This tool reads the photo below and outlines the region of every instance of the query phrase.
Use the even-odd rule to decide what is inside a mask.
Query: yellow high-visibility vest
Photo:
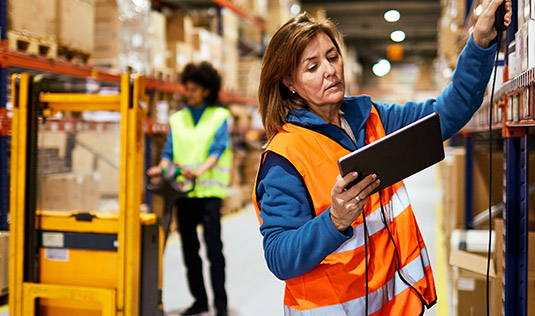
[[[207,159],[209,155],[209,148],[215,136],[217,130],[230,115],[230,112],[225,108],[213,106],[208,106],[204,111],[197,125],[195,125],[190,111],[186,108],[176,112],[170,118],[170,126],[173,142],[173,161],[185,168],[192,170],[197,170]],[[227,197],[227,189],[231,179],[230,172],[232,160],[232,152],[229,144],[215,166],[196,179],[196,185],[194,190],[187,196],[200,198],[209,197],[217,197],[223,199]],[[177,177],[177,181],[188,183],[183,175]]]

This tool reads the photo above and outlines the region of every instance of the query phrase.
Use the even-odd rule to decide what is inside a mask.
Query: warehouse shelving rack
[[[103,83],[119,85],[121,78],[121,74],[105,68],[98,68],[66,62],[9,50],[7,39],[7,0],[0,0],[0,35],[1,39],[0,50],[0,230],[8,230],[9,190],[9,159],[11,124],[6,107],[7,100],[8,68],[13,67],[44,73],[54,74],[71,78],[90,78]],[[265,24],[263,20],[246,12],[227,0],[209,0],[218,6],[230,9],[243,19],[257,27],[263,34],[265,31]],[[183,93],[184,88],[181,84],[169,82],[152,78],[147,78],[146,89],[150,91],[158,91]],[[146,164],[150,165],[150,152],[151,134],[156,133],[163,133],[167,132],[167,126],[155,123],[149,117],[146,121],[145,160]],[[258,105],[256,98],[229,93],[223,91],[220,95],[220,100],[225,103],[234,103],[252,105]]]
[[[503,145],[504,162],[503,169],[503,196],[504,200],[503,217],[503,283],[502,308],[501,315],[527,315],[528,301],[527,291],[528,281],[528,215],[529,177],[529,139],[535,125],[535,119],[533,115],[535,108],[535,69],[530,69],[513,78],[507,78],[509,61],[506,53],[504,75],[504,85],[494,93],[493,104],[490,104],[490,96],[486,96],[481,107],[463,131],[465,152],[465,229],[472,229],[474,216],[473,200],[474,188],[474,158],[475,144],[474,137],[478,134],[487,133],[490,126],[495,136],[500,134]],[[505,35],[505,48],[514,39],[517,25],[518,0],[513,0],[513,19]],[[493,111],[493,122],[488,121],[489,111]],[[473,9],[473,4],[471,0],[467,0],[467,8]]]

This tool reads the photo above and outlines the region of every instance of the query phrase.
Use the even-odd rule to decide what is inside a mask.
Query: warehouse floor
[[[282,315],[282,304],[284,284],[273,276],[267,269],[264,261],[257,218],[252,205],[248,204],[242,211],[224,218],[222,225],[222,232],[227,265],[227,289],[229,300],[229,316],[267,316]],[[433,269],[435,273],[444,269],[437,269],[437,254],[436,217],[435,210],[441,198],[441,192],[434,183],[438,183],[436,167],[431,167],[405,181],[408,188],[411,199],[420,227],[428,248]],[[166,316],[173,316],[180,315],[180,311],[189,306],[192,300],[187,288],[178,235],[173,233],[170,237],[164,256],[164,268],[163,299]],[[447,315],[439,312],[443,307],[438,305],[447,306],[447,300],[443,297],[439,297],[439,303],[424,314],[428,316]],[[206,288],[210,297],[208,265],[204,263]],[[204,253],[204,249],[200,249],[204,262],[208,262]],[[437,287],[441,287],[436,276]]]
[[[227,289],[229,300],[229,316],[269,316],[282,315],[282,304],[284,284],[273,276],[268,270],[264,261],[261,243],[261,236],[258,229],[258,222],[253,208],[251,203],[241,211],[223,218],[222,230],[227,266]],[[441,280],[441,274],[444,270],[444,266],[437,266],[437,258],[441,256],[437,249],[441,250],[437,243],[441,236],[437,235],[436,208],[440,206],[441,191],[437,188],[438,178],[437,167],[431,167],[405,181],[408,188],[414,210],[418,219],[419,225],[427,245],[435,275],[435,279],[439,293],[439,300],[437,305],[424,314],[428,316],[449,315],[448,310],[449,298],[444,293],[446,285]],[[178,235],[175,233],[170,236],[164,256],[163,297],[165,316],[178,316],[182,310],[190,305],[192,299],[186,287],[185,270],[183,266]],[[208,265],[204,264],[208,295],[211,297],[208,274]],[[0,308],[0,316],[8,316],[8,310],[5,306]],[[203,249],[201,249],[204,261],[207,262]]]

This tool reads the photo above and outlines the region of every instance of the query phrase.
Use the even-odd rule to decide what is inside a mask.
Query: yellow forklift
[[[120,93],[115,95],[105,95],[78,93],[56,93],[47,91],[42,78],[26,74],[15,74],[12,78],[12,101],[13,107],[11,149],[11,165],[9,287],[9,312],[11,316],[58,315],[70,315],[85,316],[95,315],[110,316],[163,315],[161,300],[161,265],[163,246],[158,218],[154,213],[140,213],[143,190],[143,125],[147,111],[148,99],[145,93],[145,78],[139,75],[125,74],[121,76]],[[38,210],[36,202],[37,190],[37,144],[39,119],[45,119],[60,111],[115,111],[120,113],[120,151],[118,212],[103,214],[96,212],[59,212]]]

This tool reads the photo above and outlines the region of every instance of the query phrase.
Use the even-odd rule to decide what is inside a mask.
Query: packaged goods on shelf
[[[451,16],[447,14],[443,14],[440,20],[440,30],[438,34],[439,38],[438,40],[439,50],[439,54],[445,57],[450,68],[455,69],[456,65],[457,59],[461,51],[460,43],[463,32],[463,28],[458,24],[454,23]]]
[[[239,18],[235,13],[225,8],[222,12],[223,24],[222,63],[221,67],[222,77],[222,86],[224,91],[232,92],[234,93],[239,92],[238,77],[238,67],[239,53],[238,49],[239,31]]]
[[[521,73],[521,61],[519,56],[520,54],[517,50],[517,38],[509,43],[508,52],[508,68],[509,72],[508,75],[509,79],[511,79],[517,76]]]
[[[168,56],[166,44],[167,39],[166,32],[166,18],[164,14],[155,11],[151,11],[150,16],[150,47],[151,69],[153,73],[159,71],[165,72],[167,68],[167,60]]]
[[[239,130],[246,130],[251,128],[251,115],[250,115],[246,106],[239,104],[229,104],[227,107],[231,113],[233,118],[234,123],[234,127],[238,129]]]
[[[193,23],[190,17],[186,15],[182,14],[177,14],[167,17],[166,22],[166,38],[167,42],[182,42],[191,43],[190,35],[192,32],[193,27]]]
[[[532,120],[533,118],[533,112],[532,114],[531,104],[529,100],[529,87],[527,87],[522,89],[519,95],[520,96],[521,104],[519,116],[520,116],[520,120]]]
[[[151,65],[150,52],[150,1],[146,0],[133,1],[131,0],[96,0],[95,25],[95,46],[96,52],[92,62],[96,66],[112,67],[124,72],[131,71],[146,75],[150,74]]]
[[[450,257],[450,263],[453,267],[452,286],[452,298],[455,315],[475,315],[473,311],[482,310],[486,304],[486,271],[487,257],[482,255],[456,250],[452,250]],[[489,288],[490,289],[489,296],[491,315],[498,315],[501,310],[501,290],[502,284],[496,277],[496,273],[493,264],[491,270]]]
[[[94,48],[95,9],[95,0],[57,0],[57,11],[56,24],[57,38],[60,51],[69,60],[76,58],[85,58],[85,62],[93,54]]]
[[[266,19],[266,32],[268,36],[272,36],[277,30],[280,26],[284,24],[287,20],[291,18],[291,12],[290,8],[292,4],[290,1],[272,0],[267,0],[267,5],[268,19]]]
[[[192,32],[192,44],[194,49],[193,58],[193,62],[209,61],[216,69],[220,70],[222,65],[222,39],[219,35],[202,28],[195,27]]]
[[[236,0],[232,1],[234,5],[249,13],[254,16],[263,17],[265,17],[267,10],[267,1],[265,0]]]
[[[9,0],[7,3],[7,11],[8,27],[7,31],[8,39],[8,49],[19,51],[34,55],[44,56],[50,58],[55,58],[57,54],[56,22],[55,24],[56,14],[56,1],[40,0]]]
[[[223,27],[223,35],[224,39],[237,41],[239,37],[239,25],[240,19],[234,12],[227,8],[222,8],[221,12]]]
[[[13,31],[30,37],[56,42],[56,1],[44,0],[7,0],[7,7],[8,31]]]
[[[465,194],[465,149],[461,147],[447,147],[445,151],[446,155],[444,160],[439,164],[442,181],[442,189],[444,193],[442,198],[444,214],[443,228],[445,233],[446,238],[450,238],[451,232],[455,229],[463,229],[465,224],[465,208],[464,204]],[[488,163],[489,159],[488,152],[477,150],[474,154],[473,189],[473,215],[475,216],[488,208],[488,187],[489,167]],[[503,154],[499,152],[495,152],[492,156],[493,160],[493,171],[492,204],[495,205],[502,202],[503,182]]]
[[[222,77],[222,86],[224,91],[235,93],[241,93],[240,89],[240,85],[238,83],[238,68],[239,58],[238,44],[237,40],[233,40],[224,38],[223,41],[223,63],[221,67]]]
[[[503,52],[500,52],[498,56],[498,62],[496,74],[495,88],[495,92],[500,90],[504,83],[504,75],[505,63],[504,56],[505,56]],[[494,66],[487,87],[487,94],[491,92],[493,82],[494,78],[494,70],[495,72]]]
[[[240,57],[238,64],[238,82],[240,93],[246,96],[256,96],[258,88],[262,62],[260,57],[249,56],[251,57]]]
[[[120,40],[121,24],[119,18],[119,8],[116,0],[97,0],[95,8],[95,33],[94,37],[95,41],[94,51],[92,61],[94,65],[117,69],[119,68]]]
[[[181,73],[185,65],[193,61],[193,52],[194,54],[193,48],[190,43],[180,42],[167,42],[167,52],[169,56],[167,66],[171,69],[176,72]]]
[[[150,10],[151,4],[149,0],[118,0],[121,25],[121,37],[120,35],[121,51],[119,57],[119,65],[121,70],[125,71],[129,69],[140,74],[150,74],[150,36],[149,32],[150,24]]]
[[[518,67],[517,71],[517,75],[527,70],[528,68],[528,41],[527,43],[528,35],[528,26],[527,22],[520,25],[517,32],[515,36],[516,48],[515,47],[516,53],[517,63],[516,67]]]
[[[169,119],[169,106],[168,102],[164,100],[161,100],[157,102],[156,107],[156,122],[162,124],[167,124]]]
[[[535,68],[535,18],[527,21],[527,51],[528,69],[532,69]]]

